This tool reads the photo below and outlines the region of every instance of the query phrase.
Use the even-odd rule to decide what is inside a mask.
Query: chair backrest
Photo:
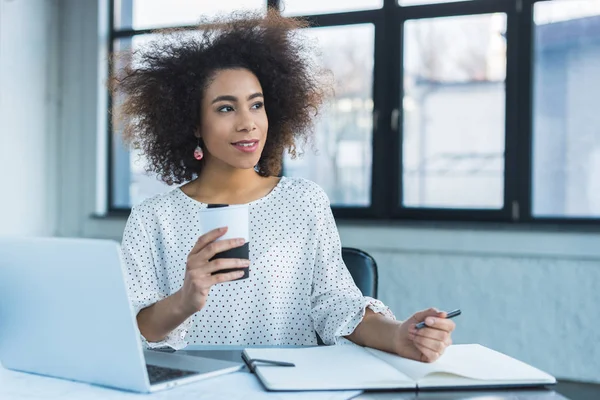
[[[343,260],[354,280],[357,286],[365,296],[377,298],[378,280],[377,264],[373,257],[361,250],[355,248],[343,247],[342,250],[342,256]]]

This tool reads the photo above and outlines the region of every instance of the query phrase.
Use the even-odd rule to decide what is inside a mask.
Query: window
[[[317,28],[309,29],[309,36],[317,39],[323,53],[322,64],[333,72],[335,83],[335,98],[324,107],[316,125],[316,154],[308,148],[303,157],[292,160],[288,157],[284,162],[284,171],[285,175],[305,177],[321,185],[329,195],[331,203],[340,206],[366,206],[370,204],[372,166],[373,101],[372,97],[373,75],[374,27],[370,24]],[[322,171],[331,171],[323,175]]]
[[[236,10],[253,10],[266,12],[267,6],[265,0],[229,0],[211,1],[203,0],[199,1],[195,0],[114,0],[114,27],[121,30],[129,29],[138,30],[190,25],[197,24],[201,18],[210,18],[218,15]]]
[[[576,217],[581,218],[600,217],[600,115],[597,111],[597,95],[600,90],[600,3],[595,0],[575,0],[568,2],[552,2],[536,3],[534,7],[534,63],[533,100],[533,215],[543,217]]]
[[[336,1],[308,0],[284,0],[280,2],[280,8],[283,15],[289,16],[308,15],[332,13],[336,13],[361,10],[382,8],[383,0],[354,0]]]
[[[145,170],[146,162],[145,158],[135,150],[130,152],[126,150],[121,139],[121,127],[115,126],[112,133],[111,147],[112,161],[112,183],[110,193],[113,207],[119,209],[127,209],[156,194],[167,191],[169,187],[152,174],[148,174]],[[152,40],[157,35],[146,34],[114,40],[112,49],[116,52],[130,52],[138,49]],[[121,99],[113,99],[113,107],[117,107]],[[116,65],[118,69],[122,65]]]
[[[340,3],[311,0],[222,0],[213,4],[184,0],[112,0],[112,49],[128,51],[142,46],[156,34],[151,29],[167,27],[191,27],[200,20],[235,10],[255,10],[264,13],[269,5],[287,16],[304,16],[310,24],[305,33],[322,49],[318,62],[333,72],[336,95],[326,104],[316,122],[314,148],[307,144],[300,159],[284,158],[284,174],[309,178],[322,186],[329,195],[335,215],[342,218],[456,220],[463,221],[597,223],[600,213],[600,122],[594,106],[600,84],[595,72],[600,69],[600,3],[596,0],[352,0]],[[123,150],[118,125],[110,131],[109,211],[125,211],[148,196],[171,189],[151,175],[145,174],[145,160],[140,155]]]
[[[504,203],[504,172],[506,45],[504,37],[506,30],[506,15],[500,13],[412,20],[406,22],[403,47],[404,51],[403,144],[402,205],[408,207],[476,208],[502,209]]]
[[[461,1],[480,1],[478,0],[398,0],[398,4],[402,6],[423,5],[428,4],[445,3]]]

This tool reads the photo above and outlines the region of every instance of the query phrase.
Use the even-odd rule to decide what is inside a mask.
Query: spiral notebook
[[[280,391],[320,390],[419,389],[448,389],[518,387],[551,385],[557,383],[554,377],[525,363],[501,353],[477,344],[450,345],[441,358],[434,363],[422,363],[370,348],[351,345],[323,346],[304,348],[259,348],[245,349],[242,357],[267,390]],[[283,363],[291,366],[281,366],[276,363]]]

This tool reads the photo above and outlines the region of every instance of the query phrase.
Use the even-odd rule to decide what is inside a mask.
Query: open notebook
[[[526,386],[538,386],[556,383],[555,377],[508,356],[477,344],[453,345],[447,348],[443,356],[434,363],[422,363],[377,350],[353,345],[324,346],[305,348],[279,349],[280,348],[245,349],[242,356],[266,388],[273,391],[318,390],[383,389],[427,389]],[[248,362],[253,359],[262,359],[294,363],[295,367],[285,367]]]

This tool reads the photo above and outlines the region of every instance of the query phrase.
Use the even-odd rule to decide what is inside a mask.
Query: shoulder
[[[162,215],[166,211],[170,210],[180,202],[184,200],[181,196],[179,187],[166,192],[157,194],[144,200],[140,203],[132,207],[131,213],[131,217],[139,218],[146,221],[152,219],[150,217]]]
[[[295,177],[283,177],[281,184],[283,192],[292,198],[312,202],[310,203],[329,206],[329,199],[327,195],[320,185],[308,179]]]

